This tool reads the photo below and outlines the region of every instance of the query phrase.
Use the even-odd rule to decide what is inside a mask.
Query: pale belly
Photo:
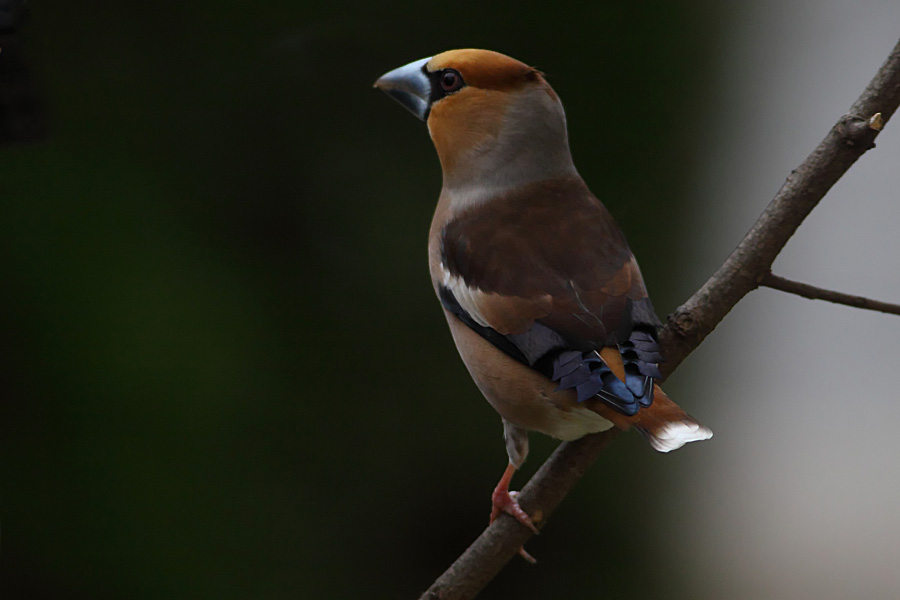
[[[588,434],[607,430],[613,427],[613,423],[592,410],[578,404],[574,390],[554,391],[557,385],[536,371],[507,356],[451,314],[445,311],[452,335],[462,358],[474,381],[488,401],[503,418],[520,428],[540,432],[561,440],[573,440]]]

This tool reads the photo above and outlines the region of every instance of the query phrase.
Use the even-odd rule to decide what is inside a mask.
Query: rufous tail
[[[654,383],[653,400],[651,406],[642,408],[633,416],[626,416],[611,409],[597,410],[605,417],[612,421],[617,428],[625,430],[632,426],[639,430],[648,440],[652,448],[660,452],[669,452],[679,448],[686,443],[710,439],[713,435],[712,431],[698,422],[668,397],[658,384]],[[600,352],[601,356],[616,376],[624,380],[624,369],[618,352],[604,347]]]
[[[672,401],[658,385],[654,384],[654,391],[653,402],[651,406],[640,410],[631,420],[631,424],[644,434],[653,448],[660,452],[669,452],[679,448],[686,443],[710,439],[713,435],[712,431],[698,422]]]

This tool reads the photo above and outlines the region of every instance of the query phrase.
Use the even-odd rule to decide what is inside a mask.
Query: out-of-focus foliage
[[[0,594],[3,598],[410,598],[427,586],[486,524],[492,487],[505,465],[500,423],[462,368],[429,285],[424,249],[431,212],[440,187],[440,170],[424,126],[370,87],[378,75],[403,63],[454,47],[485,47],[505,52],[544,70],[566,104],[576,165],[626,230],[663,316],[695,284],[678,278],[680,208],[692,165],[692,129],[701,110],[715,15],[706,8],[656,0],[645,3],[537,3],[497,6],[352,2],[320,6],[298,2],[34,3],[22,38],[28,61],[43,90],[49,130],[46,142],[0,147],[0,336],[0,502],[3,530]],[[667,586],[668,570],[655,545],[662,460],[629,435],[608,452],[529,550],[541,560],[537,568],[513,562],[483,597],[651,597]],[[532,455],[519,486],[555,444],[533,435]],[[666,588],[664,597],[690,597],[688,591]]]

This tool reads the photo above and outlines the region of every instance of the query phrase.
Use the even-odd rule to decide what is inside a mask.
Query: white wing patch
[[[461,307],[476,323],[483,327],[491,327],[478,307],[477,298],[484,293],[476,288],[467,286],[463,279],[452,275],[441,262],[439,266],[442,274],[443,285],[450,291]]]

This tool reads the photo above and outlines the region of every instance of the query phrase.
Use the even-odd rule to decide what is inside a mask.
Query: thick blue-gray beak
[[[408,64],[384,74],[375,82],[374,87],[383,91],[406,108],[421,120],[425,120],[427,116],[431,97],[431,83],[425,72],[424,66],[432,57],[428,57]]]

